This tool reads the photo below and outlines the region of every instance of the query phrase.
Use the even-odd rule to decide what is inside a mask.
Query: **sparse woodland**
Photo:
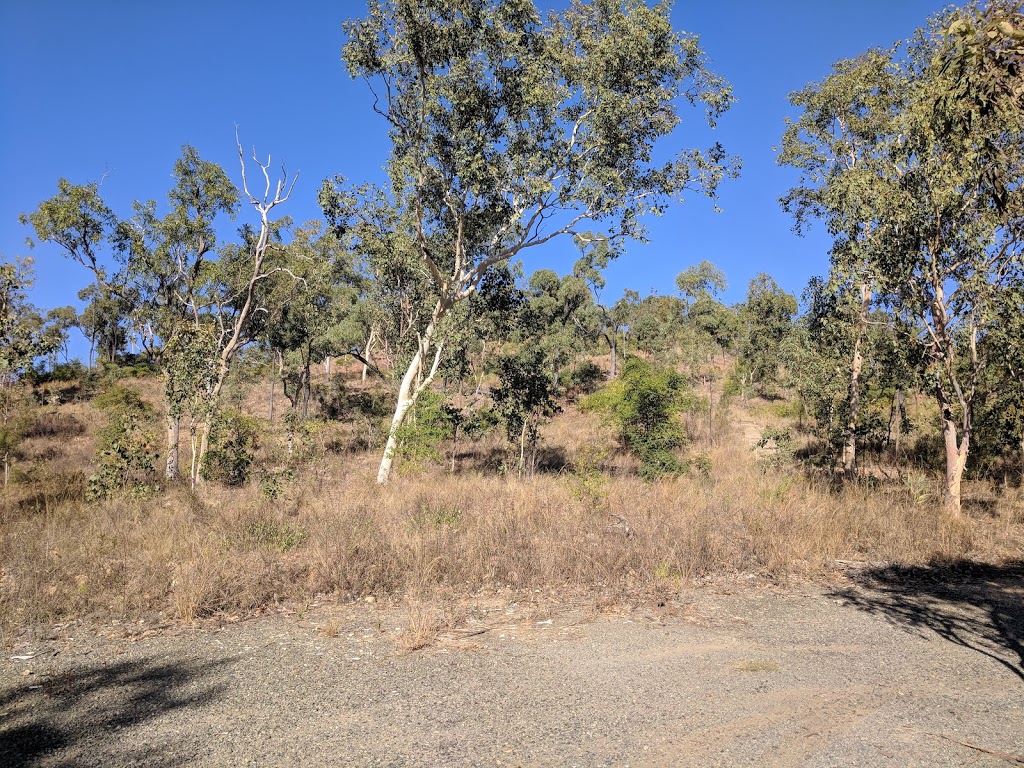
[[[87,617],[181,619],[258,611],[280,602],[376,595],[426,597],[492,590],[564,590],[614,600],[636,593],[670,593],[685,581],[745,572],[781,580],[819,575],[839,560],[906,563],[1021,560],[1024,548],[1024,14],[1015,0],[979,1],[926,21],[912,41],[843,61],[789,98],[796,117],[778,128],[779,162],[798,170],[800,181],[779,200],[798,230],[819,226],[833,237],[828,270],[796,297],[759,274],[738,306],[722,303],[728,277],[710,260],[680,265],[675,287],[663,293],[607,295],[604,270],[643,237],[646,216],[669,215],[684,195],[715,197],[718,185],[744,183],[728,147],[690,148],[676,110],[693,108],[713,124],[734,100],[729,84],[711,71],[696,38],[673,30],[664,6],[594,0],[546,16],[522,0],[372,1],[364,18],[346,24],[345,67],[370,87],[366,106],[386,121],[392,141],[388,186],[299,178],[238,142],[239,167],[222,169],[186,145],[171,171],[171,189],[142,189],[133,210],[111,211],[98,184],[59,180],[52,198],[27,202],[22,222],[38,247],[60,250],[81,279],[80,308],[34,309],[26,296],[35,276],[28,256],[0,264],[0,579],[0,627]],[[577,259],[572,273],[524,272],[520,256],[541,247],[568,249]],[[289,200],[316,188],[323,218],[301,224],[288,217]],[[68,360],[69,334],[77,328],[89,344],[88,360]]]

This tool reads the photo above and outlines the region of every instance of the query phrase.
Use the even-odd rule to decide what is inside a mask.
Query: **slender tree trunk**
[[[371,328],[363,352],[363,359],[369,361],[370,359],[371,346],[374,340],[374,329]],[[362,372],[361,377],[362,383],[366,381],[368,373],[368,367],[365,362],[362,367]]]
[[[870,284],[864,281],[860,286],[861,303],[858,319],[857,335],[855,340],[848,392],[848,404],[849,408],[843,452],[843,470],[847,479],[852,479],[856,473],[857,438],[856,433],[858,422],[860,402],[860,390],[859,381],[863,366],[863,345],[867,330],[872,292]]]
[[[193,420],[190,426],[190,441],[191,453],[190,476],[190,480],[192,491],[196,488],[199,471],[199,453],[198,446],[197,423]]]
[[[165,473],[165,478],[170,481],[176,481],[179,477],[179,456],[180,434],[180,416],[169,413],[166,418],[167,434],[167,439]]]
[[[202,480],[201,474],[209,448],[210,439],[212,428],[212,416],[208,416],[202,422],[199,427],[198,448],[197,456],[193,466],[193,472],[192,485],[194,489]]]
[[[332,357],[329,354],[325,359],[324,363],[325,377],[325,382],[329,384],[331,380]]]
[[[276,377],[272,374],[270,381],[268,405],[268,419],[272,425],[274,416],[274,397],[275,393]]]
[[[895,392],[891,408],[891,414],[889,428],[889,436],[888,440],[893,452],[894,457],[898,458],[901,446],[903,426],[906,421],[906,416],[905,393],[901,388]]]
[[[387,440],[377,476],[377,484],[385,484],[389,480],[397,446],[397,434],[405,419],[406,415],[415,401],[414,393],[416,380],[420,366],[420,352],[417,351],[407,370],[400,385],[396,407],[391,423]]]
[[[437,372],[444,344],[443,339],[434,347],[434,342],[437,326],[446,310],[439,307],[434,311],[434,318],[420,338],[417,351],[413,356],[400,384],[395,412],[390,425],[389,432],[377,476],[377,484],[385,484],[389,480],[397,447],[397,434],[411,408],[422,391],[432,383]],[[433,361],[428,375],[423,375],[427,355],[433,347],[434,349]]]

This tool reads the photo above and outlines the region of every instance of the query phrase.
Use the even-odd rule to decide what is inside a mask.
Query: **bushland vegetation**
[[[276,212],[287,205],[295,180],[239,150],[240,191],[224,170],[184,147],[164,206],[140,201],[126,216],[108,209],[97,185],[59,181],[56,194],[22,217],[40,244],[58,248],[84,269],[83,307],[39,311],[28,304],[31,259],[0,264],[0,452],[3,462],[0,618],[5,628],[89,616],[180,621],[335,596],[458,594],[487,589],[577,591],[613,598],[676,591],[684,582],[738,572],[782,580],[822,574],[838,560],[917,563],[964,559],[998,562],[1022,557],[1024,466],[1022,212],[1024,154],[1023,25],[1019,8],[1004,0],[968,5],[929,21],[907,47],[865,52],[790,97],[798,115],[782,131],[780,161],[799,169],[800,181],[781,201],[798,228],[823,225],[834,238],[829,270],[795,297],[761,273],[736,306],[719,300],[728,278],[709,261],[682,267],[673,292],[605,297],[604,269],[644,232],[641,220],[689,189],[709,195],[738,168],[721,147],[679,150],[665,165],[651,163],[652,150],[678,140],[677,103],[702,103],[712,122],[732,101],[729,85],[711,71],[694,37],[674,32],[662,5],[575,2],[545,20],[527,3],[433,3],[372,2],[365,18],[347,25],[346,66],[375,87],[394,142],[388,190],[328,179],[318,191],[324,218],[300,226]],[[527,248],[560,244],[579,257],[571,273],[524,272],[518,256]],[[217,228],[242,200],[255,214],[231,239]],[[69,361],[68,338],[77,327],[89,342],[88,362]]]

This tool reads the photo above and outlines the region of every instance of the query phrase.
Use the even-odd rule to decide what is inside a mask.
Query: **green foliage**
[[[549,362],[544,349],[537,346],[524,346],[515,353],[503,356],[498,363],[499,385],[491,391],[495,413],[504,425],[510,443],[518,443],[519,449],[518,467],[520,472],[527,471],[527,448],[531,457],[529,468],[532,470],[539,438],[539,424],[541,418],[549,417],[560,410],[556,397],[555,383],[547,372]]]
[[[33,374],[33,381],[37,384],[52,382],[67,382],[80,381],[86,378],[88,372],[84,365],[78,360],[55,364],[47,370],[38,367]]]
[[[685,432],[680,415],[692,407],[684,377],[671,369],[658,368],[639,358],[631,357],[624,362],[621,377],[581,402],[583,409],[603,412],[618,431],[620,443],[640,459],[642,476],[648,479],[666,475],[680,474],[686,469],[675,453],[685,444]]]
[[[271,471],[264,471],[260,473],[259,489],[262,496],[269,501],[274,501],[286,497],[288,486],[296,480],[296,475],[294,471],[288,467],[284,469]]]
[[[235,410],[225,409],[216,415],[211,431],[210,446],[202,471],[202,478],[215,481],[231,486],[242,486],[248,481],[261,435],[261,429],[258,421]]]
[[[122,496],[137,498],[148,496],[156,490],[154,436],[151,426],[153,408],[131,388],[114,385],[95,399],[94,403],[106,419],[98,434],[99,444],[96,473],[89,477],[86,495],[88,500],[95,501]]]
[[[397,432],[399,443],[398,455],[403,459],[403,471],[413,472],[422,470],[427,463],[440,463],[443,459],[439,446],[443,441],[451,439],[454,432],[454,422],[457,411],[441,393],[431,390],[423,393],[417,400],[409,417]]]
[[[782,344],[793,328],[793,318],[798,309],[796,298],[782,290],[769,275],[762,273],[750,281],[747,297],[742,309],[741,317],[745,330],[740,347],[740,359],[744,370],[748,372],[753,382],[763,391],[767,385],[777,383],[780,363],[780,353]]]
[[[766,427],[754,447],[765,451],[759,462],[762,473],[766,473],[785,468],[793,462],[795,448],[792,434],[789,429],[781,427]]]

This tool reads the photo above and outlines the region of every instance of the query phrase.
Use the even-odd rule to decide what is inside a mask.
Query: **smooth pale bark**
[[[610,351],[610,363],[609,380],[615,380],[617,373],[617,335],[618,337],[617,329],[613,329],[611,334],[604,334],[606,340],[609,345]]]
[[[171,414],[166,416],[167,440],[165,470],[165,478],[173,482],[179,478],[180,434],[180,416]]]
[[[371,329],[364,347],[363,356],[364,361],[370,361],[371,347],[375,339],[375,334],[374,329]],[[362,383],[366,381],[368,373],[368,366],[367,362],[364,362],[362,368],[361,379]]]
[[[418,348],[410,362],[399,389],[396,409],[391,422],[387,440],[377,475],[377,484],[385,484],[389,481],[398,444],[397,435],[408,413],[424,389],[431,385],[436,375],[444,345],[443,339],[437,343],[430,371],[424,378],[424,362],[434,344],[437,324],[447,309],[439,307],[434,314],[436,320],[429,325],[420,338]]]
[[[264,265],[267,254],[272,226],[269,219],[269,212],[276,206],[288,200],[299,175],[293,178],[286,191],[286,176],[277,182],[273,199],[269,197],[271,183],[267,164],[260,163],[254,154],[253,159],[260,168],[266,181],[266,188],[262,199],[253,195],[249,189],[242,147],[236,136],[244,193],[260,214],[260,233],[252,249],[253,257],[251,271],[247,277],[244,290],[244,300],[234,319],[233,327],[220,352],[214,381],[208,392],[207,412],[199,428],[198,455],[193,463],[192,474],[193,487],[199,482],[208,450],[213,420],[219,409],[220,396],[236,355],[250,340],[247,336],[250,317],[257,309],[257,285],[275,271],[264,272]]]
[[[861,304],[858,316],[858,324],[851,366],[851,371],[848,392],[848,403],[849,409],[846,430],[846,437],[843,449],[843,469],[847,479],[852,479],[856,473],[857,444],[856,431],[858,423],[860,400],[860,389],[859,382],[863,366],[863,345],[867,331],[872,293],[870,285],[865,282],[860,285]]]
[[[952,510],[959,513],[961,509],[961,487],[963,475],[969,453],[970,433],[966,433],[958,440],[956,424],[948,410],[943,410],[943,436],[946,458],[945,484],[946,488],[945,499],[946,506]]]

